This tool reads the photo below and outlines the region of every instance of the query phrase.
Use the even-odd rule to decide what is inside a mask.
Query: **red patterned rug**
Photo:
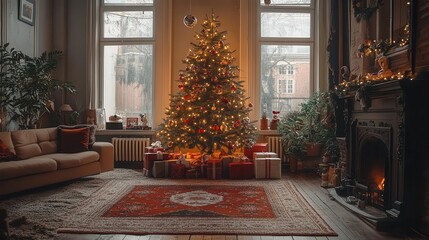
[[[111,207],[108,211],[103,214],[103,217],[203,217],[211,217],[262,218],[274,218],[275,216],[263,187],[243,186],[211,186],[207,185],[197,186],[186,186],[169,185],[165,186],[135,186],[130,192]]]
[[[291,182],[283,180],[276,180],[260,181],[256,180],[236,181],[216,180],[218,181],[201,180],[141,179],[136,180],[112,181],[79,206],[74,213],[65,218],[63,227],[57,232],[80,233],[145,234],[219,234],[254,235],[335,236],[336,234],[306,201]]]

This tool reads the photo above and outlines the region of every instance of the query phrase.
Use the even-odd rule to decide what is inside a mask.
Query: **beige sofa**
[[[8,147],[11,151],[15,153],[19,160],[13,161],[0,162],[0,196],[20,191],[90,175],[98,174],[102,172],[113,170],[114,165],[113,158],[113,144],[106,142],[95,142],[90,150],[76,153],[59,153],[57,149],[57,128],[47,128],[43,129],[39,129],[21,130],[9,132],[0,132],[0,138]]]

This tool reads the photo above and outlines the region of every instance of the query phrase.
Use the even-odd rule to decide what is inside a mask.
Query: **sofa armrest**
[[[114,145],[109,142],[95,142],[92,147],[92,151],[93,150],[99,153],[100,157],[101,172],[103,172],[110,171],[114,169],[114,151],[113,146]]]

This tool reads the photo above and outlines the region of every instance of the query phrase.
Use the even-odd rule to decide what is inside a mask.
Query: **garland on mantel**
[[[382,0],[378,0],[372,1],[368,4],[370,6],[366,7],[361,7],[362,3],[363,0],[353,0],[352,5],[354,12],[354,17],[356,18],[357,22],[360,22],[361,19],[365,19],[365,20],[370,18],[372,14],[382,6]]]

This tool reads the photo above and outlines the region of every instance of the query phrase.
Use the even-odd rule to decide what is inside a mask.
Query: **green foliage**
[[[280,133],[282,134],[282,139],[285,151],[288,154],[299,156],[305,155],[304,144],[307,143],[319,143],[324,145],[326,151],[333,155],[337,155],[339,150],[337,145],[334,127],[333,107],[330,96],[328,92],[315,92],[306,102],[301,105],[301,111],[287,113],[280,121],[278,128]]]
[[[44,52],[41,56],[32,58],[13,48],[8,49],[9,44],[0,45],[1,81],[0,90],[1,96],[0,101],[1,105],[9,118],[10,122],[16,122],[21,129],[29,128],[35,125],[44,113],[50,111],[49,107],[52,97],[52,92],[60,89],[74,94],[75,89],[70,83],[57,80],[53,78],[52,73],[57,67],[59,59],[62,55],[61,51]]]

